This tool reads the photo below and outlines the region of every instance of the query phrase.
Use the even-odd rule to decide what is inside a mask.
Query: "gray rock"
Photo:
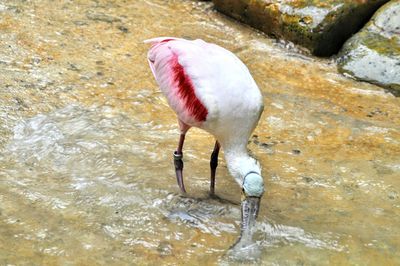
[[[344,46],[341,52],[338,66],[340,71],[355,78],[377,84],[389,89],[395,90],[400,93],[400,1],[396,0],[388,3],[379,9],[367,25],[362,30],[347,41]]]
[[[357,0],[325,0],[325,1],[313,0],[213,0],[216,9],[226,14],[261,30],[270,35],[299,44],[309,49],[313,54],[321,56],[329,56],[338,52],[344,42],[354,33],[359,30],[377,9],[389,0],[371,0],[367,1]]]

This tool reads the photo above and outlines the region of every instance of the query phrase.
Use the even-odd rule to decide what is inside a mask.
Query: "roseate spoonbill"
[[[216,169],[218,164],[218,154],[221,146],[223,148],[229,172],[241,186],[243,194],[241,208],[242,213],[241,236],[239,240],[243,238],[244,234],[248,235],[257,216],[261,197],[264,191],[264,186],[259,163],[247,153],[247,145],[250,135],[256,126],[263,110],[263,100],[260,91],[246,66],[231,52],[215,44],[208,43],[202,40],[190,40],[168,37],[160,37],[144,41],[152,45],[147,56],[151,70],[161,90],[166,97],[170,106],[177,114],[181,134],[177,150],[173,154],[177,181],[181,191],[186,192],[182,176],[183,164],[183,146],[186,132],[192,127],[198,127],[212,134],[216,139],[210,162],[211,176],[210,193],[214,195]]]

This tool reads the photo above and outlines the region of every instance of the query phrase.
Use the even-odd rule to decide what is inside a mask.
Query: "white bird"
[[[202,40],[188,40],[170,37],[161,37],[144,41],[152,45],[147,57],[153,74],[161,90],[166,97],[170,106],[177,114],[181,134],[177,150],[174,153],[174,159],[177,181],[182,193],[186,192],[183,181],[182,171],[183,167],[183,146],[186,132],[192,127],[198,127],[212,134],[217,139],[210,160],[211,174],[210,192],[214,195],[215,179],[219,149],[223,148],[229,172],[241,187],[245,197],[242,201],[242,235],[249,230],[257,217],[260,199],[264,191],[264,186],[259,163],[253,158],[249,156],[247,148],[248,139],[259,121],[263,108],[263,99],[260,91],[248,69],[241,60],[229,51],[215,44],[208,43]]]

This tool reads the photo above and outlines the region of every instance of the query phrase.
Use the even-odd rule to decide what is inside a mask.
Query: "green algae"
[[[383,36],[377,33],[370,32],[370,33],[364,35],[361,40],[368,48],[375,51],[380,54],[390,56],[399,56],[400,54],[400,38],[396,36],[394,36],[390,38],[386,38]]]

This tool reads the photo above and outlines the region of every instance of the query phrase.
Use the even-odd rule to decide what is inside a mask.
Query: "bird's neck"
[[[228,169],[231,174],[239,184],[242,187],[244,176],[248,174],[249,172],[253,172],[257,173],[261,176],[261,169],[257,161],[249,155],[246,146],[238,147],[233,146],[233,147],[224,147],[225,158],[227,163]]]

